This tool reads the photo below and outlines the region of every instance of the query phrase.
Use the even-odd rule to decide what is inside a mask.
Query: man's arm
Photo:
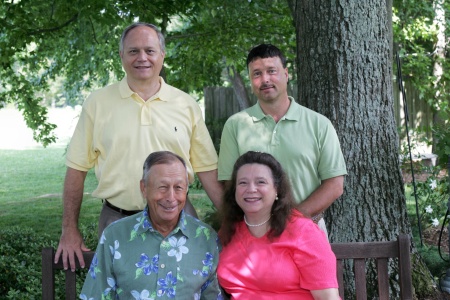
[[[68,167],[66,173],[63,195],[63,211],[62,232],[57,250],[55,256],[55,264],[62,254],[64,269],[68,269],[68,261],[73,272],[75,269],[75,254],[80,262],[81,267],[85,267],[82,251],[90,251],[85,245],[78,227],[78,223],[84,188],[84,183],[87,173],[88,172],[81,171]]]
[[[315,300],[340,300],[339,291],[337,288],[327,288],[329,289],[317,290],[311,290],[311,293],[314,299]]]
[[[338,197],[342,195],[343,191],[344,181],[344,175],[335,177],[323,180],[321,184],[313,193],[297,206],[297,209],[301,212],[307,217],[312,217],[322,212],[330,206]]]
[[[201,172],[197,172],[197,175],[206,193],[213,203],[217,210],[221,209],[222,200],[223,188],[222,184],[218,181],[217,176],[217,169],[209,171]]]

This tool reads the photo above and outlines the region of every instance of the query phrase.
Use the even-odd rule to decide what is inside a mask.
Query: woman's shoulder
[[[303,234],[310,233],[321,232],[321,229],[309,218],[305,217],[302,213],[295,209],[293,209],[288,223],[286,229],[291,232],[292,231],[296,234]]]
[[[296,209],[292,209],[292,211],[289,217],[289,221],[288,224],[296,224],[300,225],[307,224],[313,221],[310,219],[304,216],[301,212]]]

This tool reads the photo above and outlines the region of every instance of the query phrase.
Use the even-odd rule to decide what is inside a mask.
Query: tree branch
[[[57,31],[67,26],[78,18],[79,14],[80,13],[76,13],[73,17],[64,23],[58,26],[50,28],[35,30],[37,31],[32,31],[27,34],[33,35],[37,35],[42,33],[51,32]]]
[[[92,28],[94,40],[98,45],[99,43],[96,37],[96,33],[95,30],[91,17],[89,17],[89,20]]]

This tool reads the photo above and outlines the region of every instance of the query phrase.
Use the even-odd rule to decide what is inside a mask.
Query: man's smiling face
[[[248,68],[253,92],[257,97],[261,101],[269,103],[270,102],[275,102],[282,96],[286,95],[288,79],[288,73],[287,68],[283,68],[282,62],[279,57],[270,57],[266,58],[257,58],[249,63]]]
[[[139,26],[129,31],[124,40],[123,49],[120,53],[123,67],[129,79],[135,82],[142,81],[146,81],[159,80],[159,75],[163,65],[165,54],[161,49],[161,46],[156,31],[149,27],[145,26]]]
[[[143,197],[147,200],[149,211],[149,215],[154,228],[161,232],[173,229],[177,225],[180,214],[185,205],[188,188],[188,182],[186,169],[182,163],[177,161],[166,164],[158,164],[151,167],[149,171],[148,181],[146,184],[141,180],[141,190]]]

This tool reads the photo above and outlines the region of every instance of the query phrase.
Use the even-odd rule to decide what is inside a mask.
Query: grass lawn
[[[65,173],[66,169],[65,165],[64,148],[41,148],[26,150],[0,150],[0,228],[17,225],[29,227],[38,233],[48,233],[57,242],[61,233],[62,207],[62,192]],[[90,196],[97,183],[93,169],[88,173],[85,183],[85,193],[80,216],[80,226],[86,226],[95,229],[101,208],[101,201]],[[206,213],[212,209],[211,202],[202,190],[191,190],[189,195],[198,212],[200,218],[204,217]]]

